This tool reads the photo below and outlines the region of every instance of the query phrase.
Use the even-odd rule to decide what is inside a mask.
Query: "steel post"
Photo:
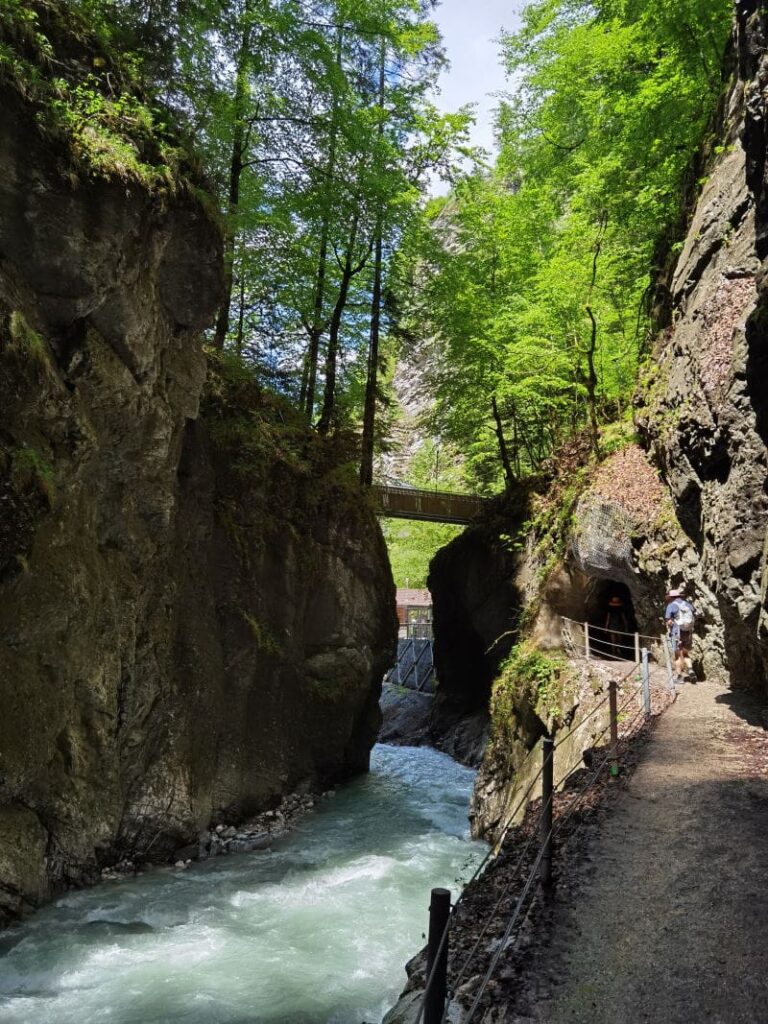
[[[447,991],[448,930],[451,902],[451,895],[449,890],[442,888],[433,888],[431,892],[427,957],[427,975],[428,983],[424,1005],[424,1024],[441,1024],[444,1011]]]
[[[540,838],[543,852],[540,864],[539,874],[541,886],[548,887],[552,884],[552,844],[554,777],[554,740],[546,736],[543,740],[542,749],[543,758],[542,779],[542,809],[540,827]]]
[[[634,635],[635,647],[635,663],[639,664],[641,660],[640,637],[637,631]]]
[[[670,690],[674,691],[675,687],[675,679],[672,662],[670,648],[670,643],[668,635],[662,638],[662,643],[665,654],[665,658],[668,675],[668,686]]]
[[[643,703],[644,713],[646,717],[650,717],[651,713],[651,694],[650,677],[649,652],[647,648],[642,648],[642,671],[643,693]]]
[[[618,718],[617,695],[617,684],[613,679],[609,684],[610,731],[610,775],[616,777],[619,773],[618,748]]]
[[[584,624],[585,646],[586,659],[589,660],[591,652],[590,649],[590,644],[589,625],[586,621]]]

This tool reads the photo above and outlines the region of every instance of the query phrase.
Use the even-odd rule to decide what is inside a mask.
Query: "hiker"
[[[608,635],[609,646],[614,657],[622,658],[622,634],[629,634],[628,622],[623,601],[617,594],[609,599],[604,629]]]
[[[687,672],[691,682],[696,682],[696,678],[693,672],[690,656],[695,618],[695,612],[691,603],[683,597],[683,588],[669,590],[667,597],[667,604],[665,612],[665,621],[667,626],[670,645],[672,650],[674,668],[677,682],[684,682]]]

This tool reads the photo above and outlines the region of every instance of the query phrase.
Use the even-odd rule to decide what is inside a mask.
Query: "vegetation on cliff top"
[[[427,425],[437,444],[452,442],[465,462],[470,484],[490,492],[540,467],[564,439],[588,426],[597,451],[600,425],[625,415],[649,335],[654,253],[678,218],[679,196],[722,86],[723,57],[730,24],[730,0],[536,0],[524,9],[522,29],[503,38],[502,53],[516,90],[498,108],[499,159],[463,172],[469,111],[440,115],[431,98],[445,59],[430,0],[195,0],[191,3],[135,0],[0,0],[0,77],[37,106],[43,128],[68,138],[77,167],[171,190],[194,166],[206,173],[222,216],[226,243],[226,294],[212,338],[217,349],[231,348],[254,368],[261,382],[286,397],[321,434],[354,430],[361,434],[361,479],[370,482],[375,450],[387,441],[387,365],[401,348],[432,335],[438,353],[429,370],[436,400]],[[428,183],[436,172],[455,184],[449,197],[424,204]]]
[[[286,398],[263,386],[256,372],[235,353],[208,348],[208,376],[201,405],[207,430],[215,450],[214,464],[219,475],[220,508],[226,525],[234,529],[229,513],[242,505],[242,495],[247,495],[245,515],[251,518],[256,508],[265,533],[272,527],[279,532],[292,522],[311,526],[326,504],[344,508],[352,518],[370,514],[361,500],[357,472],[359,440],[353,432],[338,432],[327,438],[309,429],[305,418]]]
[[[200,178],[200,168],[192,160],[189,149],[182,144],[172,115],[152,93],[145,90],[135,57],[111,45],[105,21],[95,16],[88,0],[69,4],[58,0],[0,0],[0,83],[35,105],[41,130],[67,144],[71,158],[62,170],[68,176],[84,174],[137,182],[154,190],[173,190]]]

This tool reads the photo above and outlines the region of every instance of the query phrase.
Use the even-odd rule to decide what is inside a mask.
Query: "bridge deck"
[[[470,495],[420,490],[412,488],[381,485],[373,485],[370,489],[373,496],[376,514],[385,517],[400,518],[423,521],[431,521],[467,525],[480,515],[485,499]]]

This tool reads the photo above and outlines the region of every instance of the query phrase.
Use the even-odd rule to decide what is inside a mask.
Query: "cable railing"
[[[656,655],[660,650],[665,656],[668,649],[666,635],[650,635],[596,626],[587,622],[581,622],[561,615],[561,633],[564,646],[571,656],[588,660],[629,661],[639,662],[642,647],[645,646]]]
[[[462,1024],[470,1024],[476,1016],[486,990],[519,920],[537,877],[545,888],[550,884],[553,844],[608,766],[613,777],[619,774],[620,744],[634,737],[638,720],[646,724],[651,720],[651,692],[648,650],[643,648],[640,656],[620,678],[609,680],[606,693],[589,712],[561,737],[544,737],[541,765],[505,821],[493,846],[484,857],[448,914],[438,937],[429,945],[426,985],[415,1024],[445,1024],[452,1001],[474,962],[486,936],[514,885],[519,882],[537,838],[539,846],[503,932]],[[539,815],[539,827],[528,836],[490,912],[485,914],[485,921],[462,964],[449,985],[446,975],[447,951],[451,927],[470,885],[481,876],[490,861],[497,856],[520,811],[524,808],[540,779],[542,783],[542,800]],[[558,782],[554,783],[554,754],[607,704],[609,705],[608,720],[590,740],[594,750],[608,734],[608,749],[595,768],[594,763],[586,766],[583,754],[568,767]],[[585,784],[563,814],[553,821],[553,807],[556,792],[565,795],[565,788],[576,775],[586,770],[590,772]],[[638,682],[619,706],[619,687],[639,671]],[[641,696],[640,707],[628,722],[623,722],[622,715]],[[529,753],[517,774],[523,774],[525,765],[537,752],[538,744]],[[433,894],[440,892],[448,899],[444,890],[433,890]],[[641,637],[656,642],[660,638]],[[622,737],[618,735],[622,720]]]
[[[551,824],[543,832],[538,852],[495,951],[478,987],[467,1015],[463,1019],[463,1024],[470,1024],[475,1019],[482,1002],[483,997],[503,954],[512,952],[514,945],[509,947],[509,940],[522,913],[546,855],[548,846],[561,834],[575,812],[583,803],[587,795],[597,782],[603,770],[613,759],[615,755],[613,750],[609,749],[596,768],[588,778],[562,818],[558,819],[557,824]],[[542,819],[551,807],[553,793],[542,807]],[[641,715],[646,716],[643,708],[633,718],[631,722],[632,728]],[[447,1005],[441,1018],[441,1024],[445,1023],[448,1010]],[[626,708],[636,695],[634,692],[622,708]],[[571,777],[576,773],[576,769],[572,769],[565,778]]]

